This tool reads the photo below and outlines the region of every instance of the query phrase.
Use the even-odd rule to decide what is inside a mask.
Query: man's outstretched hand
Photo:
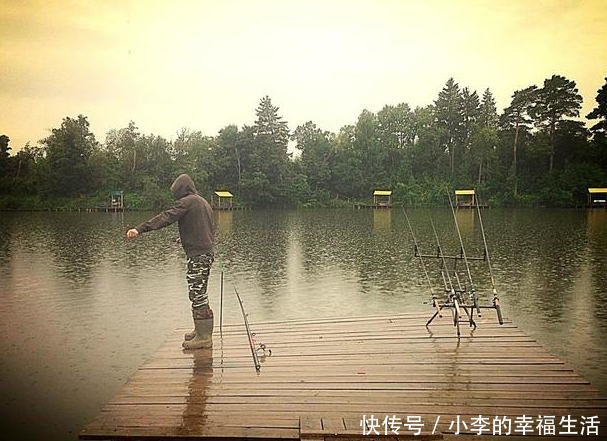
[[[138,236],[139,234],[139,233],[136,228],[135,230],[133,227],[133,229],[129,229],[126,234],[127,238],[134,238]]]

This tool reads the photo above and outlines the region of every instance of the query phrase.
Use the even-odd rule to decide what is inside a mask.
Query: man
[[[187,256],[187,280],[195,329],[189,333],[185,334],[183,345],[184,349],[212,348],[213,313],[210,307],[207,292],[208,279],[214,256],[212,209],[206,200],[197,194],[194,183],[188,174],[180,174],[170,187],[176,201],[174,206],[135,228],[128,230],[127,237],[133,238],[145,232],[160,229],[178,221],[181,244]]]

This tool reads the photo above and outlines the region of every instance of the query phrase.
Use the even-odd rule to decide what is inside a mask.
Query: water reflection
[[[184,410],[181,423],[177,430],[177,436],[187,436],[198,433],[204,433],[204,427],[209,428],[208,416],[205,412],[207,402],[210,396],[210,386],[213,381],[213,348],[203,349],[184,351],[184,353],[189,355],[193,364],[187,385]]]
[[[478,219],[478,215],[476,210],[468,209],[459,209],[455,211],[455,217],[457,221],[457,224],[459,227],[462,238],[473,238],[480,237],[480,227],[478,232],[475,230],[475,226]]]
[[[607,253],[607,248],[605,245],[607,242],[607,210],[601,209],[593,209],[587,210],[586,227],[586,233],[583,239],[585,241],[588,255],[587,261],[588,268],[590,272],[589,279],[603,282],[591,290],[594,300],[594,305],[603,305],[606,299],[605,288],[607,284],[607,260],[605,256]],[[602,307],[591,310],[597,317],[604,320],[607,319],[607,309]]]
[[[221,221],[217,221],[218,229],[216,262],[225,263],[230,267],[231,272],[246,278],[246,289],[256,289],[267,298],[266,307],[272,307],[272,297],[276,294],[277,282],[284,278],[286,270],[288,246],[288,214],[284,211],[268,211],[252,217],[248,212],[237,212],[231,213],[225,218],[221,212]]]
[[[215,226],[218,234],[229,234],[232,228],[233,211],[217,211],[215,218]]]
[[[392,210],[390,209],[374,209],[373,212],[373,225],[374,233],[378,234],[391,232]]]

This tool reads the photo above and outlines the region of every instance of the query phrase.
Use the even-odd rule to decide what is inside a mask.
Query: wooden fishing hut
[[[455,190],[455,208],[474,208],[476,205],[476,193],[474,189],[468,190]]]
[[[374,198],[374,205],[379,208],[379,207],[384,208],[388,208],[392,207],[392,190],[375,190],[373,194]]]
[[[99,207],[99,211],[112,212],[120,212],[124,211],[124,192],[121,190],[112,190],[109,195],[109,201],[108,205]]]
[[[455,199],[454,204],[455,208],[476,208],[478,204],[478,208],[487,208],[488,204],[481,202],[478,197],[474,189],[463,189],[459,190],[455,190]]]
[[[215,191],[211,197],[211,204],[213,209],[222,210],[233,210],[233,195],[228,191]]]
[[[587,208],[607,208],[607,188],[588,188],[588,197]]]

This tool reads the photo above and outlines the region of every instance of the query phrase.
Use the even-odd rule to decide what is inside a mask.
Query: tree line
[[[374,189],[393,189],[395,202],[410,205],[442,204],[446,201],[445,188],[476,188],[492,205],[530,205],[569,206],[583,203],[588,186],[607,186],[607,81],[598,92],[596,108],[586,117],[597,122],[588,129],[579,118],[582,99],[575,81],[555,74],[540,87],[533,85],[514,92],[509,106],[499,114],[492,93],[488,88],[480,95],[450,78],[431,105],[412,109],[408,104],[386,105],[376,113],[364,109],[354,124],[344,126],[334,134],[309,121],[291,131],[269,96],[263,97],[255,111],[256,119],[252,125],[227,125],[213,137],[184,127],[172,142],[155,134],[143,135],[133,121],[123,128],[110,130],[102,143],[91,133],[87,116],[67,117],[36,145],[27,144],[14,155],[10,155],[10,137],[0,134],[0,209],[71,207],[107,202],[107,193],[113,189],[124,189],[127,206],[137,209],[164,207],[171,202],[168,186],[178,173],[190,173],[197,185],[200,193],[209,196],[213,190],[228,190],[236,195],[237,202],[254,206],[331,206],[368,198]],[[289,140],[295,144],[298,154],[292,156],[288,151]]]

